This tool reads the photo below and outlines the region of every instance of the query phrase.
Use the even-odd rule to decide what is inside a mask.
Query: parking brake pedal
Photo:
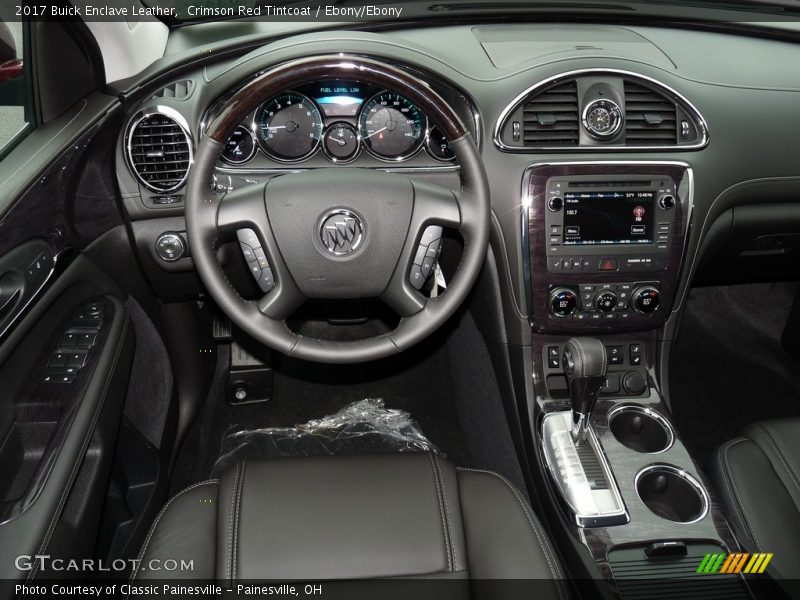
[[[226,399],[229,404],[235,405],[269,401],[272,397],[273,387],[273,375],[271,366],[249,352],[234,340],[230,345],[230,370],[226,386]]]

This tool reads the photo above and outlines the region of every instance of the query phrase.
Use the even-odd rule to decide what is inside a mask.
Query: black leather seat
[[[745,429],[743,435],[721,446],[717,453],[713,474],[716,485],[739,542],[745,551],[774,553],[767,571],[776,579],[800,579],[800,419],[782,419],[758,422]]]
[[[179,493],[160,511],[139,555],[145,568],[151,559],[193,559],[194,571],[170,571],[169,578],[232,580],[359,580],[375,578],[422,577],[547,580],[537,586],[538,598],[567,598],[560,566],[540,524],[519,492],[504,478],[491,472],[456,468],[443,458],[425,453],[385,455],[265,459],[242,462],[220,479],[199,483]],[[162,579],[165,573],[140,569],[135,579]]]

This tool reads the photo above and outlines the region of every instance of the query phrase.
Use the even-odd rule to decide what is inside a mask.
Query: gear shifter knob
[[[586,435],[589,419],[597,399],[600,390],[604,384],[607,367],[607,359],[605,347],[601,341],[595,338],[585,337],[572,338],[567,342],[563,356],[563,363],[567,380],[572,410],[573,423],[571,433],[575,443],[580,444],[586,441]]]

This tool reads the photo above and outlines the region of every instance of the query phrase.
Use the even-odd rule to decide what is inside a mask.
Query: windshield
[[[359,0],[287,0],[141,0],[149,14],[171,24],[179,24],[188,22],[245,19],[279,22],[325,22],[349,23],[446,18],[464,18],[477,14],[488,16],[495,14],[534,16],[538,13],[564,11],[565,15],[574,11],[608,14],[620,13],[625,14],[637,13],[642,8],[674,10],[676,17],[697,18],[710,9],[716,16],[702,15],[705,19],[731,20],[744,19],[743,15],[750,15],[749,20],[774,19],[781,16],[795,18],[800,12],[800,0],[505,0],[499,1],[475,0],[401,1],[374,0],[367,4]],[[732,13],[726,17],[721,11]]]

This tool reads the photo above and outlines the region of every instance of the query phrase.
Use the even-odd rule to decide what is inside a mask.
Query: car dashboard
[[[665,367],[690,283],[715,276],[702,262],[708,245],[727,242],[737,276],[750,277],[766,267],[797,275],[799,270],[788,253],[757,254],[765,239],[789,225],[782,207],[800,190],[796,158],[800,153],[796,46],[779,40],[665,27],[562,24],[473,25],[395,29],[386,32],[328,31],[276,40],[220,61],[204,55],[201,66],[181,67],[188,50],[182,49],[153,85],[138,88],[117,145],[117,175],[143,268],[164,300],[194,297],[203,289],[195,274],[183,216],[183,191],[195,148],[217,102],[234,97],[242,85],[271,66],[309,57],[365,57],[409,72],[453,109],[477,144],[489,182],[491,199],[491,254],[497,271],[504,335],[511,346],[530,348],[525,385],[532,380],[537,419],[534,428],[541,435],[541,422],[568,394],[562,358],[566,336],[596,335],[608,346],[609,366],[597,434],[613,464],[598,465],[618,479],[614,492],[625,506],[608,515],[587,515],[559,501],[557,489],[547,488],[565,526],[605,569],[608,548],[641,543],[649,528],[669,536],[666,524],[653,520],[638,490],[639,477],[652,461],[650,455],[633,455],[609,437],[609,417],[634,400],[657,412],[669,390],[659,376]],[[461,187],[460,167],[439,127],[398,90],[368,85],[354,76],[330,76],[258,100],[226,141],[209,184],[217,193],[228,193],[290,172],[360,168],[394,172],[452,189]],[[658,452],[702,491],[702,513],[684,522],[683,539],[729,544],[731,533],[703,490],[701,473],[672,431],[670,446]],[[555,451],[544,443],[535,450],[551,474],[559,470]],[[756,205],[763,211],[757,223],[736,208]],[[218,39],[217,46],[235,55],[235,42]],[[766,58],[776,67],[767,71],[759,67]]]

